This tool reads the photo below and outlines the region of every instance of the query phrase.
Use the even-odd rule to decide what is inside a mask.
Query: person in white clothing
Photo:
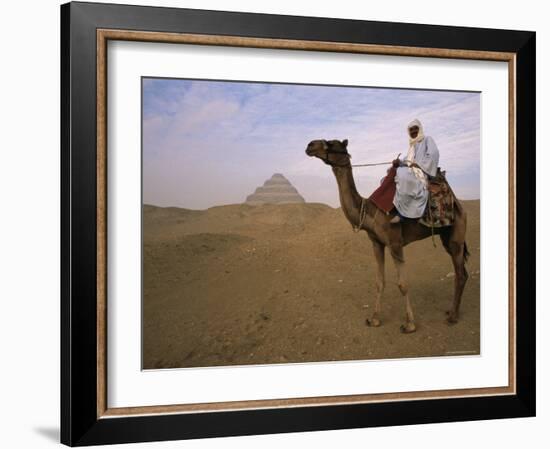
[[[395,176],[396,190],[393,203],[398,213],[390,222],[394,224],[398,223],[405,218],[417,219],[423,216],[428,200],[428,178],[436,175],[439,161],[439,150],[433,138],[424,135],[422,123],[415,118],[407,127],[409,139],[409,149],[406,156],[403,160],[399,159],[393,160],[393,166],[398,169]]]

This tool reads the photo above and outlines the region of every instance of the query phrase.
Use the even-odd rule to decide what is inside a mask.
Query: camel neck
[[[341,207],[347,219],[353,225],[357,225],[359,222],[359,214],[361,203],[363,199],[357,191],[354,180],[351,166],[344,167],[333,167],[333,172],[336,178],[338,186]]]

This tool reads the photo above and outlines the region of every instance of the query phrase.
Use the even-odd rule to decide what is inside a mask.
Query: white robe
[[[395,178],[396,186],[396,192],[393,203],[400,214],[405,217],[412,218],[418,218],[422,217],[428,201],[428,192],[426,182],[415,175],[413,169],[406,166],[404,161],[401,162],[405,165],[398,168]],[[426,175],[432,176],[436,175],[439,162],[439,152],[434,140],[430,136],[426,136],[423,140],[415,144],[415,151],[414,160]]]

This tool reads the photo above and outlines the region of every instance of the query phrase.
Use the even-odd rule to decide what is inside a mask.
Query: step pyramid
[[[251,205],[273,204],[296,203],[305,203],[304,199],[292,185],[285,176],[279,173],[276,173],[269,179],[264,182],[263,186],[256,188],[255,192],[247,197],[245,203]]]

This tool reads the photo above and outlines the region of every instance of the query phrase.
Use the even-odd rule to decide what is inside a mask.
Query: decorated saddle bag
[[[428,183],[429,197],[427,206],[423,216],[419,221],[422,224],[429,227],[440,227],[449,226],[453,224],[455,217],[455,197],[445,177],[445,171],[442,171],[438,168],[436,175],[430,178]]]

